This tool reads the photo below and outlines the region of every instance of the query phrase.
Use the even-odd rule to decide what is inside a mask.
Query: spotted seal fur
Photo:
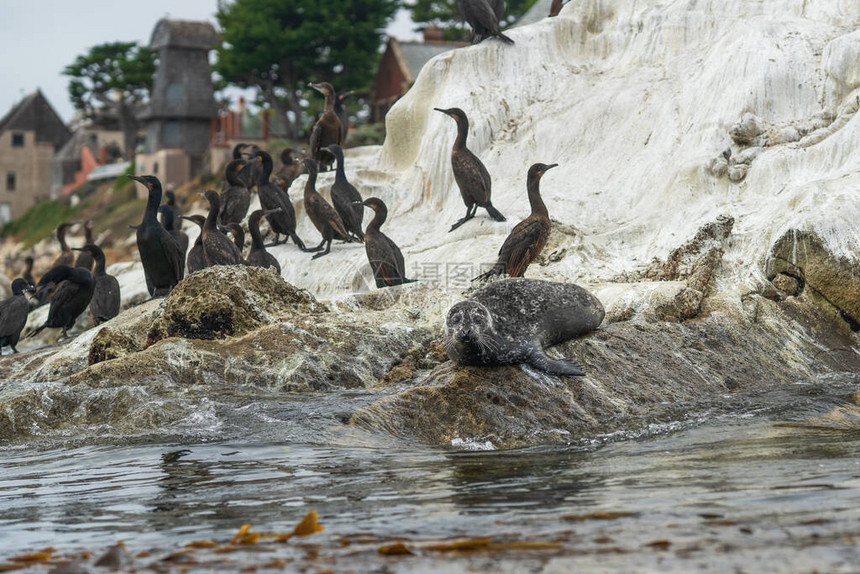
[[[568,359],[555,360],[546,356],[543,349],[595,330],[603,320],[605,312],[599,300],[583,288],[576,285],[521,278],[514,278],[490,283],[477,290],[466,300],[452,306],[447,315],[444,346],[449,358],[460,365],[489,366],[509,365],[524,363],[549,374],[583,376],[584,372],[576,363]]]

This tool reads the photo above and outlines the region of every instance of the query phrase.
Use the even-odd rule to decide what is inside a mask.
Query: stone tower
[[[210,23],[162,19],[156,24],[149,47],[157,52],[158,65],[150,101],[150,107],[143,117],[147,127],[146,154],[154,154],[162,150],[182,150],[188,155],[191,178],[201,171],[205,154],[209,145],[211,121],[217,114],[208,53],[220,40],[214,28]]]

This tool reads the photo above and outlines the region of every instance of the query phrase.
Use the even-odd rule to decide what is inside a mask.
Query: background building
[[[41,92],[37,90],[23,99],[0,120],[0,225],[23,214],[37,199],[49,197],[51,192],[52,174],[51,161],[54,155],[71,137],[70,131]]]
[[[136,172],[156,175],[166,185],[178,186],[187,182],[203,170],[211,136],[212,120],[218,115],[208,57],[209,52],[220,40],[211,23],[162,19],[157,23],[152,35],[149,47],[158,52],[158,66],[151,95],[149,109],[141,118],[146,124],[147,133],[144,153],[136,156]]]

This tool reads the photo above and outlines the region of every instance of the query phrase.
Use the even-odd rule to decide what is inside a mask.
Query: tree
[[[257,87],[260,101],[267,103],[281,117],[286,119],[290,138],[298,139],[301,130],[302,102],[308,99],[321,105],[318,97],[308,97],[308,82],[329,81],[338,90],[349,89],[360,90],[370,85],[385,25],[399,5],[398,0],[236,0],[220,6],[216,16],[222,31],[223,43],[217,50],[217,60],[213,68],[224,81],[244,88]]]
[[[114,42],[93,46],[88,53],[77,57],[73,63],[64,69],[63,74],[71,77],[68,88],[70,98],[75,108],[90,116],[99,110],[109,110],[116,113],[120,127],[124,135],[124,146],[126,157],[132,160],[139,126],[137,116],[148,97],[151,89],[156,68],[154,52],[133,42]]]
[[[425,24],[443,29],[444,39],[452,41],[471,41],[471,31],[468,25],[464,21],[456,0],[414,0],[406,7],[411,11],[413,21],[418,24]],[[505,0],[505,17],[500,23],[501,30],[516,22],[537,0]]]

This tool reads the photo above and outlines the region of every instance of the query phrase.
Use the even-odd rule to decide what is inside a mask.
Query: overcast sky
[[[147,45],[156,21],[164,17],[194,20],[208,20],[214,23],[217,0],[85,0],[78,2],[70,0],[0,0],[0,117],[25,96],[40,88],[55,109],[65,121],[69,121],[75,112],[67,96],[68,77],[61,75],[62,70],[78,56],[94,45],[115,41],[137,41]],[[415,38],[407,13],[401,12],[389,28],[389,33],[401,39]]]

